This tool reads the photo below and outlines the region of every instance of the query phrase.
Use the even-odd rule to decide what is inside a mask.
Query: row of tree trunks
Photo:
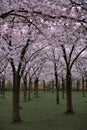
[[[13,77],[13,121],[16,122],[21,121],[20,114],[20,109],[19,111],[20,107],[20,80],[21,80],[20,76],[16,73]],[[67,85],[66,93],[67,109],[66,107],[67,112],[73,112],[72,101],[72,83],[71,74],[67,74],[66,77],[66,87]],[[58,105],[59,103],[59,93],[58,80],[58,76],[59,75],[55,74],[55,79],[56,83],[55,81],[56,91],[57,96],[56,94],[56,101]],[[36,78],[35,81],[35,94],[38,98],[38,78]],[[31,86],[32,82],[31,84],[31,79],[29,79],[29,86],[28,95],[28,99],[30,100],[30,96]],[[63,89],[62,91],[63,95],[62,95],[64,99],[64,90],[65,86],[64,79],[62,79],[62,89]],[[24,81],[25,85],[24,83],[25,87],[24,92],[25,93],[27,86],[27,82],[26,77]],[[83,97],[84,95],[84,80],[82,77],[83,92]],[[24,98],[26,102],[26,98],[25,97],[27,94],[23,94],[25,95],[24,97]]]
[[[17,73],[13,75],[13,120],[14,122],[18,122],[21,121],[20,114],[20,109],[19,111],[20,107],[20,82],[21,78],[18,73]],[[69,72],[67,72],[66,77],[66,104],[67,102],[66,107],[66,111],[70,113],[73,112],[72,101],[72,82],[71,73]],[[25,102],[27,98],[28,100],[32,99],[30,97],[31,88],[32,84],[31,79],[29,79],[29,84],[28,97],[26,97],[27,93],[26,94],[27,90],[27,80],[25,77],[24,82],[24,87],[25,85],[24,90],[24,100]],[[56,72],[55,74],[55,78],[56,94],[56,101],[58,105],[59,103],[59,91],[58,80],[58,76]],[[38,78],[36,77],[34,85],[35,86],[35,90],[34,94],[38,97]],[[62,76],[62,98],[64,98],[65,82]],[[82,81],[83,89],[84,91],[84,80],[82,77]],[[45,80],[43,83],[44,89],[44,93],[45,91]],[[54,91],[54,84],[52,80],[53,89],[52,87],[53,92],[52,90],[53,93]]]
[[[26,75],[23,79],[24,85],[23,84],[24,88],[23,86],[24,90],[24,99],[25,103],[27,100],[31,100],[31,93],[32,85],[32,81],[30,77],[29,80],[29,87],[27,87],[27,77]],[[38,77],[36,77],[34,83],[34,94],[37,98],[38,96]]]
[[[2,97],[3,99],[5,96],[5,78],[3,78],[0,82],[0,94]]]
[[[82,94],[84,98],[85,96],[85,90],[87,93],[87,79],[85,80],[83,76],[82,79]],[[79,93],[80,89],[80,80],[77,80],[77,90]]]

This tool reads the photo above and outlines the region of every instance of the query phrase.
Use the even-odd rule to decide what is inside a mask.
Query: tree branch
[[[68,63],[70,64],[72,54],[74,50],[75,46],[76,45],[73,45],[71,51],[69,55],[69,59]]]
[[[53,19],[61,19],[61,18],[65,19],[69,19],[73,20],[77,22],[83,23],[87,23],[87,21],[85,19],[81,19],[68,16],[64,15],[57,16],[55,15],[43,14],[42,12],[38,11],[32,11],[33,14],[37,14],[42,16],[47,19],[47,18],[50,19],[48,18]],[[5,18],[12,15],[15,16],[21,17],[27,19],[27,16],[24,16],[20,14],[14,13],[13,14],[14,10],[12,10],[10,11],[5,13],[1,15],[0,14],[0,18],[4,19]],[[22,12],[27,13],[31,13],[26,10],[20,10],[17,12],[21,13],[20,12],[24,13]],[[86,10],[85,7],[84,9]],[[76,4],[78,4],[77,2]],[[28,22],[30,22],[29,20]],[[75,2],[74,3],[75,5]],[[82,6],[82,8],[83,8],[83,7]]]
[[[65,60],[67,66],[67,64],[68,64],[66,51],[63,44],[61,46],[63,52],[63,56]]]
[[[86,44],[85,48],[82,49],[74,59],[71,64],[70,66],[70,70],[71,69],[75,61],[77,60],[81,53],[87,49],[87,45]]]
[[[21,69],[23,59],[26,52],[26,50],[29,44],[30,40],[29,37],[25,46],[24,46],[21,52],[20,61],[19,63],[17,72],[19,73]]]
[[[47,46],[47,45],[37,50],[33,53],[31,55],[27,61],[27,64],[33,56],[38,53],[42,50],[46,48]]]
[[[11,15],[12,12],[13,14],[14,10],[11,10],[7,12],[2,14],[1,16],[0,14],[0,18],[4,19],[5,18]]]
[[[14,63],[12,58],[11,58],[7,61],[9,61],[12,67],[12,70],[15,75],[15,73],[16,71]]]

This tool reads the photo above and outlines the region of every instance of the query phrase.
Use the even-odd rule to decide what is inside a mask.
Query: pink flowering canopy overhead
[[[56,53],[56,55],[60,57],[60,61],[64,64],[63,57],[63,53],[60,45],[64,45],[67,55],[67,60],[69,57],[69,55],[73,46],[75,46],[74,51],[73,49],[71,61],[71,63],[81,50],[87,46],[87,12],[86,5],[87,1],[86,0],[82,1],[83,0],[50,0],[1,0],[0,9],[0,62],[1,66],[5,66],[0,68],[2,73],[3,68],[6,68],[7,62],[10,62],[12,59],[14,62],[15,68],[18,69],[18,66],[21,61],[23,67],[24,65],[25,67],[25,61],[29,61],[29,57],[35,56],[36,55],[31,55],[39,50],[44,49],[44,53],[42,50],[43,55],[46,50],[50,51],[46,54],[51,56],[49,57],[52,57],[52,53],[50,47],[55,49]],[[28,41],[29,46],[26,48],[26,52],[22,60],[21,59],[21,52]],[[83,54],[82,52],[81,57],[85,57],[87,49],[85,49]],[[34,60],[36,59],[32,58],[30,59]]]

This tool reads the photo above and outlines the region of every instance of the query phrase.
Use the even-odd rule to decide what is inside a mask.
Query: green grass
[[[66,114],[64,113],[66,108],[66,100],[61,98],[61,92],[60,95],[60,104],[58,105],[56,105],[55,97],[56,99],[55,93],[47,92],[46,93],[40,92],[39,94],[39,98],[35,98],[32,93],[32,100],[28,102],[27,103],[23,102],[23,96],[21,93],[21,106],[24,108],[20,110],[21,112],[22,122],[13,124],[11,119],[12,115],[12,94],[11,92],[6,92],[6,96],[3,100],[0,96],[0,130],[87,130],[87,97],[83,98],[81,92],[73,92],[73,104],[74,112],[76,113],[69,115],[71,114]]]

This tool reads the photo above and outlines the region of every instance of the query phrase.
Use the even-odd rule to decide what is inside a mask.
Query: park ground
[[[57,105],[55,100],[56,98],[56,94],[54,93],[49,92],[43,93],[45,92],[39,92],[39,96],[37,99],[32,93],[31,100],[32,101],[24,102],[23,99],[23,92],[21,92],[21,96],[20,100],[21,106],[23,109],[20,109],[21,113],[22,122],[18,123],[12,123],[12,92],[6,92],[5,98],[4,100],[1,96],[0,99],[0,130],[87,130],[87,95],[86,93],[86,97],[82,97],[82,93],[80,92],[73,92],[73,105],[74,113],[72,114],[67,114],[65,113],[66,107],[66,100],[62,98],[61,91],[60,94],[60,103],[61,104]]]

